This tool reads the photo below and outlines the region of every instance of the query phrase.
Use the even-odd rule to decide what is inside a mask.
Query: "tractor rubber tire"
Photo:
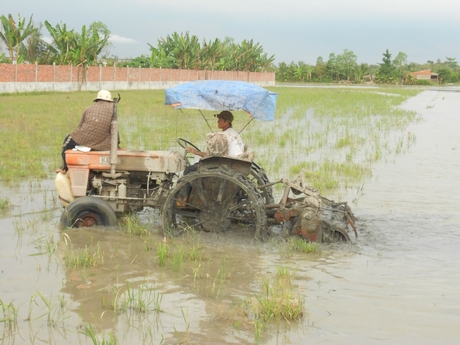
[[[68,205],[64,211],[60,219],[60,228],[74,228],[98,226],[111,227],[115,227],[117,224],[117,218],[115,212],[107,202],[101,199],[85,196],[75,200]]]

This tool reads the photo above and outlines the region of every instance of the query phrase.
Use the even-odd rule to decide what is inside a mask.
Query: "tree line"
[[[18,15],[17,20],[10,14],[0,16],[0,39],[8,52],[0,54],[0,63],[28,63],[70,65],[85,67],[102,64],[107,66],[152,67],[157,68],[249,71],[276,71],[276,81],[285,82],[358,83],[367,82],[402,84],[429,83],[411,78],[408,73],[420,70],[429,69],[438,74],[440,83],[452,83],[460,81],[460,69],[455,58],[446,57],[445,61],[438,60],[420,64],[408,61],[408,55],[400,51],[393,59],[391,54],[387,49],[383,54],[382,62],[377,64],[358,63],[358,58],[353,51],[346,49],[341,54],[331,53],[326,60],[319,56],[314,65],[302,61],[296,62],[274,64],[275,56],[267,54],[259,43],[247,39],[238,44],[231,38],[208,40],[200,40],[197,36],[186,33],[174,33],[158,40],[155,46],[148,43],[150,54],[123,61],[117,57],[110,55],[110,50],[113,46],[109,39],[111,32],[103,22],[96,22],[82,26],[81,30],[70,29],[64,24],[52,24],[47,21],[43,24],[34,25],[32,14],[28,20]],[[45,40],[42,31],[44,27],[51,38],[50,42]]]
[[[240,43],[235,43],[232,38],[209,40],[200,41],[196,35],[174,33],[158,40],[156,46],[149,44],[150,55],[142,55],[128,61],[121,61],[117,58],[109,55],[112,45],[109,40],[111,32],[106,25],[100,22],[94,22],[87,28],[84,24],[80,31],[70,29],[64,24],[52,24],[45,20],[44,26],[51,38],[52,42],[46,42],[42,37],[43,24],[35,25],[31,16],[28,21],[19,15],[17,20],[10,14],[0,16],[1,26],[0,38],[8,51],[8,57],[4,54],[0,55],[0,63],[28,63],[70,65],[79,66],[92,66],[97,64],[137,67],[155,67],[183,69],[197,69],[247,71],[255,72],[260,71],[266,71],[273,68],[274,55],[268,56],[261,45],[250,40],[244,40]]]
[[[424,70],[430,70],[434,73],[438,74],[438,81],[441,83],[454,83],[460,81],[460,69],[455,58],[446,57],[445,62],[438,59],[435,62],[431,60],[421,64],[408,61],[408,57],[406,53],[400,51],[393,59],[391,53],[387,50],[383,53],[382,62],[377,64],[358,63],[357,57],[352,51],[345,49],[342,54],[331,53],[326,61],[319,55],[314,66],[301,61],[297,63],[293,62],[287,64],[283,62],[278,65],[276,71],[276,77],[277,81],[288,82],[313,82],[328,83],[332,82],[341,83],[355,83],[370,82],[390,84],[430,84],[430,80],[417,80],[408,73]]]

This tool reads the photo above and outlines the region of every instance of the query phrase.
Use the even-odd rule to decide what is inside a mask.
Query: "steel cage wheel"
[[[266,230],[266,216],[264,206],[264,198],[255,186],[253,182],[243,175],[225,166],[221,166],[218,168],[206,169],[191,173],[180,178],[176,186],[170,193],[167,198],[162,211],[162,221],[165,234],[177,235],[189,229],[201,229],[212,232],[220,232],[230,230],[235,226],[249,228],[256,238],[264,237]],[[184,195],[183,190],[191,187],[192,191],[185,204],[179,197]]]
[[[321,230],[322,235],[322,242],[328,243],[341,242],[350,242],[351,240],[349,236],[345,230],[336,226],[325,226],[323,222],[322,231]]]
[[[253,162],[251,168],[249,175],[249,177],[257,186],[261,186],[270,183],[270,182],[263,168],[262,168],[257,164]],[[273,204],[275,201],[273,193],[273,188],[272,186],[268,186],[260,189],[262,194],[265,199],[265,204]]]
[[[115,213],[108,203],[101,199],[87,196],[86,197],[82,197],[75,200],[68,205],[61,216],[60,221],[60,228],[74,228],[98,226],[113,227],[117,225],[117,218]]]

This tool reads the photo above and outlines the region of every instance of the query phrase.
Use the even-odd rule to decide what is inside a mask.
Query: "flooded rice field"
[[[424,119],[406,129],[416,139],[408,151],[391,159],[377,163],[373,168],[372,175],[358,191],[352,190],[341,199],[349,202],[358,220],[358,238],[347,244],[320,245],[318,252],[309,254],[287,253],[279,243],[256,243],[252,239],[228,234],[198,234],[171,245],[168,262],[162,265],[161,245],[164,237],[154,230],[152,237],[143,238],[116,231],[98,229],[60,232],[56,227],[62,210],[58,205],[52,180],[24,184],[13,188],[2,186],[1,197],[10,199],[12,206],[0,215],[0,344],[304,344],[458,344],[460,340],[460,214],[460,143],[458,132],[460,125],[460,92],[425,91],[405,102],[402,107],[417,111]],[[281,266],[292,272],[291,287],[298,299],[304,302],[303,314],[299,321],[278,321],[261,325],[250,313],[242,311],[241,302],[261,295],[264,280],[272,277]],[[86,269],[76,269],[64,264],[91,247]],[[149,227],[155,229],[158,215],[147,211],[140,216],[150,220]],[[181,261],[181,255],[193,258]]]

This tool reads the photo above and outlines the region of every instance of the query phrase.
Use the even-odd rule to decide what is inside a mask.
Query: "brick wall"
[[[7,64],[0,64],[0,92],[44,91],[57,90],[66,91],[99,89],[101,85],[111,85],[113,89],[156,89],[186,81],[212,79],[248,81],[263,86],[275,86],[275,72],[213,71],[152,68],[112,67],[95,66],[87,67],[85,81],[82,75],[82,67],[49,65]]]

